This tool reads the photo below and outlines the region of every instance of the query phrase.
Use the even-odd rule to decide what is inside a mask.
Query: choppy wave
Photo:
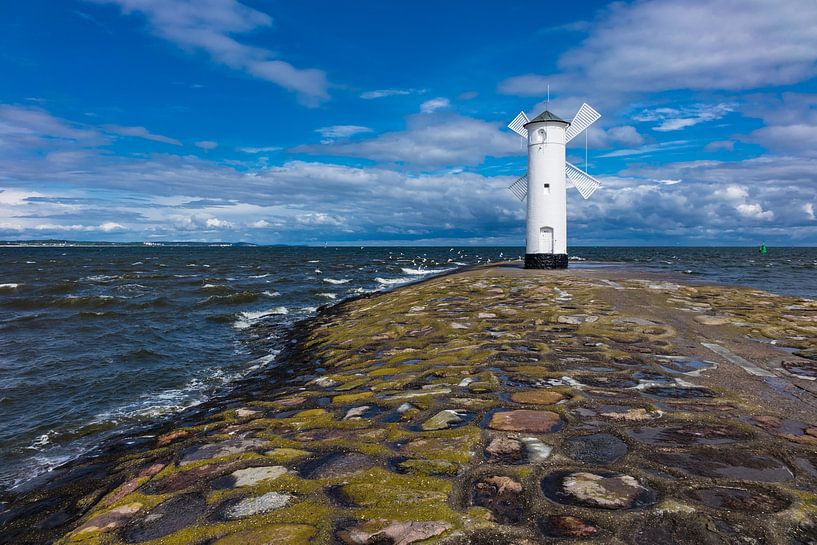
[[[0,290],[12,290],[16,289],[21,285],[18,283],[3,283],[1,284],[0,285]]]
[[[237,329],[245,329],[262,320],[268,317],[278,315],[288,315],[288,309],[282,305],[271,309],[259,311],[253,311],[243,312],[239,314],[235,322],[234,327]]]
[[[202,305],[234,305],[254,302],[260,297],[260,293],[248,291],[243,291],[225,295],[215,295],[211,296],[198,304]]]
[[[454,270],[454,268],[427,269],[416,269],[403,267],[405,268],[400,268],[404,274],[415,275],[421,275],[438,274]]]
[[[352,280],[350,279],[339,279],[327,278],[323,278],[323,281],[327,283],[338,285],[339,284],[344,284],[348,283]]]
[[[319,293],[317,294],[318,296],[333,300],[337,299],[337,294],[325,292],[323,293]]]
[[[394,278],[388,278],[376,277],[375,280],[378,283],[384,285],[394,285],[406,283],[413,281],[414,279],[410,277]]]

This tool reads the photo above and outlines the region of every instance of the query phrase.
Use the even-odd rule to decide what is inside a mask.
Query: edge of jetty
[[[275,366],[242,380],[229,395],[207,402],[158,427],[123,437],[33,483],[0,506],[0,543],[131,544],[163,545],[492,543],[525,544],[591,540],[595,543],[733,543],[808,544],[817,538],[817,301],[779,296],[744,287],[681,284],[664,275],[614,268],[529,271],[505,264],[460,271],[329,306],[295,328]],[[254,333],[264,338],[263,324]]]

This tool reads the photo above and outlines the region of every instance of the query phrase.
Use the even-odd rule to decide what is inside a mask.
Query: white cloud
[[[677,140],[653,144],[649,144],[634,148],[628,148],[617,150],[600,155],[601,158],[616,157],[624,157],[642,155],[648,155],[664,151],[685,148],[695,145],[685,140]]]
[[[720,103],[715,105],[699,104],[681,108],[672,108],[664,107],[652,109],[646,109],[633,116],[634,120],[642,122],[661,122],[652,130],[663,132],[678,130],[705,122],[719,119],[734,111],[734,105],[730,104]]]
[[[427,91],[423,89],[378,89],[380,90],[375,90],[364,92],[360,95],[360,98],[368,100],[383,98],[392,96],[396,96],[416,94],[421,94]]]
[[[228,221],[223,220],[216,218],[208,218],[205,222],[206,227],[210,228],[221,229],[228,229],[233,227],[232,223]]]
[[[265,153],[270,153],[280,151],[284,148],[277,146],[268,146],[266,147],[247,147],[239,148],[239,151],[246,153],[252,154]]]
[[[707,144],[704,149],[708,152],[727,151],[733,151],[735,143],[734,141],[726,140],[720,141],[714,141]]]
[[[774,218],[774,213],[770,211],[765,211],[760,204],[754,203],[741,203],[735,207],[742,216],[749,218],[769,220]]]
[[[273,51],[238,41],[234,36],[238,34],[244,34],[272,25],[272,18],[267,14],[244,5],[236,0],[209,0],[202,2],[187,0],[91,0],[98,3],[117,4],[125,14],[140,13],[146,17],[154,33],[186,50],[200,50],[206,52],[217,62],[274,83],[298,94],[300,100],[307,105],[314,106],[328,99],[328,85],[325,73],[317,69],[299,69],[277,58]]]
[[[105,232],[111,232],[120,230],[124,230],[125,228],[124,226],[118,223],[114,222],[105,222],[99,226],[99,230]]]
[[[355,135],[365,133],[372,132],[372,128],[356,125],[333,125],[335,126],[322,127],[315,130],[317,132],[327,139],[331,139],[346,138]]]
[[[629,125],[612,127],[606,130],[595,126],[590,127],[587,131],[587,141],[588,147],[593,149],[604,148],[608,148],[616,146],[626,146],[630,147],[642,145],[645,140],[635,127]],[[580,136],[570,142],[567,146],[576,148],[583,147],[586,139]]]
[[[810,203],[805,203],[802,207],[802,209],[808,218],[808,219],[813,220],[817,219],[815,215],[815,208],[813,203],[809,202]]]
[[[784,2],[769,2],[765,0],[653,0],[628,3],[614,3],[604,10],[590,28],[588,37],[577,47],[566,52],[558,59],[559,73],[552,75],[527,74],[507,79],[498,86],[503,93],[527,96],[542,96],[549,82],[555,89],[602,89],[604,94],[637,93],[683,89],[739,90],[796,83],[817,76],[817,11],[812,0],[788,0]]]
[[[195,142],[195,146],[207,151],[209,151],[218,148],[218,143],[214,141],[205,140],[203,141],[199,141]]]
[[[422,114],[409,117],[406,131],[384,133],[373,138],[350,143],[326,143],[316,146],[298,146],[293,151],[365,158],[377,161],[397,162],[427,167],[475,165],[482,163],[487,156],[502,156],[520,153],[517,140],[510,132],[501,128],[499,123],[492,123],[473,118],[453,115]]]
[[[139,126],[106,125],[102,127],[107,131],[122,136],[126,136],[140,138],[147,140],[159,142],[179,146],[183,145],[179,140],[169,137],[152,133],[144,127]]]
[[[450,102],[448,98],[439,97],[423,102],[421,105],[421,112],[427,114],[433,113],[437,110],[450,107]]]

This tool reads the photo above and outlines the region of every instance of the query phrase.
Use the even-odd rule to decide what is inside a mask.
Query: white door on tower
[[[540,242],[539,246],[540,250],[540,253],[551,254],[553,253],[554,245],[554,236],[553,229],[549,227],[541,227],[540,230]]]

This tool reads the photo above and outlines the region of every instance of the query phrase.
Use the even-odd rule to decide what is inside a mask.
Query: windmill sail
[[[527,138],[528,134],[527,130],[524,128],[524,124],[530,121],[524,112],[520,112],[508,126],[512,130],[516,133],[523,138]]]
[[[601,117],[599,113],[587,104],[583,103],[565,133],[566,142],[569,142],[579,134],[586,129]]]
[[[512,184],[508,188],[521,202],[526,198],[528,186],[528,179],[526,174],[519,178]]]
[[[585,172],[566,161],[566,175],[576,188],[584,199],[588,199],[601,185],[599,181]]]

